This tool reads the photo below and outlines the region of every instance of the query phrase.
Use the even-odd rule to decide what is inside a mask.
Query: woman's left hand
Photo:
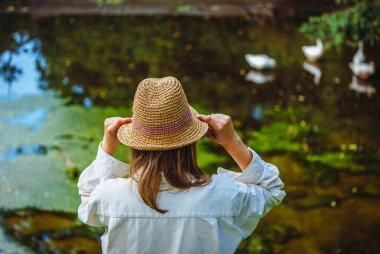
[[[128,117],[124,118],[120,117],[112,117],[110,118],[105,119],[104,124],[104,136],[102,142],[102,147],[105,152],[111,155],[113,155],[117,147],[120,143],[120,142],[117,137],[117,132],[120,127],[124,124],[132,122],[132,118]]]

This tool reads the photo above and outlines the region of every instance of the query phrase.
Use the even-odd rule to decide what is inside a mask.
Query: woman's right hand
[[[242,141],[236,132],[235,132],[231,117],[227,115],[222,114],[218,114],[204,115],[199,114],[195,116],[201,120],[207,123],[210,128],[206,134],[210,139],[223,146],[223,147],[231,156],[243,171],[246,169],[249,164],[253,159],[253,153],[251,153],[246,145]]]
[[[240,139],[235,131],[231,117],[229,115],[221,114],[215,114],[207,115],[197,114],[196,117],[202,121],[206,122],[209,126],[209,129],[206,135],[209,138],[224,147],[226,147],[230,144],[232,144],[238,139]]]

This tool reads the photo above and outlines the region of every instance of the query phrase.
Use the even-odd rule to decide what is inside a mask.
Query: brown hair
[[[197,187],[207,185],[210,181],[210,177],[204,174],[197,164],[196,155],[196,142],[195,142],[186,146],[174,149],[159,151],[147,151],[132,149],[132,158],[130,168],[130,176],[138,182],[138,190],[144,202],[150,207],[161,213],[165,213],[169,210],[164,210],[157,207],[157,196],[160,190],[161,192],[160,185],[163,176],[171,186],[177,188],[181,191],[185,190],[191,187]]]

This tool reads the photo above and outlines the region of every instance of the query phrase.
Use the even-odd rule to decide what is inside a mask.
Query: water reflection
[[[29,145],[23,144],[15,148],[8,148],[7,152],[6,150],[4,157],[0,155],[0,161],[9,161],[18,156],[27,155],[37,154],[38,155],[45,155],[47,152],[47,147],[43,146],[44,145],[35,144]]]
[[[46,117],[47,113],[45,109],[43,108],[36,108],[32,110],[24,113],[18,116],[13,117],[5,120],[9,125],[21,125],[25,126],[29,128],[31,132],[35,132],[43,123]]]
[[[369,97],[373,95],[376,91],[375,87],[374,87],[368,83],[358,78],[357,76],[353,75],[350,83],[349,86],[350,89],[358,93],[360,93],[367,94]]]
[[[317,64],[311,62],[305,61],[303,64],[303,68],[308,72],[314,76],[314,80],[313,78],[314,84],[319,85],[322,74],[321,70]]]
[[[274,80],[274,74],[266,74],[252,70],[250,70],[245,77],[246,80],[254,83],[260,85],[270,82]]]
[[[258,104],[254,104],[256,105],[252,105],[252,116],[255,120],[259,120],[263,118],[263,112],[262,105]]]
[[[36,51],[39,47],[39,41],[35,39],[31,39],[27,34],[23,34],[19,32],[14,32],[11,37],[10,45],[3,45],[7,48],[0,54],[0,64],[1,68],[0,75],[4,81],[0,83],[0,98],[6,98],[10,99],[25,95],[37,94],[41,94],[41,91],[38,86],[38,81],[39,75],[36,62],[37,60],[41,62],[41,58]]]
[[[76,222],[76,215],[68,213],[45,211],[33,209],[18,209],[16,210],[0,210],[0,224],[12,238],[29,246],[37,253],[101,253],[100,245],[100,239],[98,235],[101,231],[90,232],[86,226],[78,226]],[[68,252],[67,246],[70,248]]]
[[[307,253],[336,252],[355,253],[354,241],[361,251],[378,248],[375,241],[369,247],[368,242],[380,237],[374,225],[379,225],[378,211],[380,206],[379,149],[379,117],[380,101],[374,87],[360,83],[347,66],[354,51],[348,48],[324,52],[324,61],[317,65],[304,61],[304,55],[300,49],[307,41],[296,32],[296,26],[291,24],[281,27],[254,24],[238,19],[211,19],[147,17],[142,18],[104,17],[58,17],[33,21],[26,17],[0,17],[1,34],[1,59],[5,62],[12,51],[12,65],[21,70],[12,81],[11,100],[0,100],[0,129],[8,132],[0,135],[3,158],[1,164],[0,206],[22,206],[33,200],[33,205],[61,209],[60,204],[69,204],[74,213],[78,197],[75,184],[70,182],[63,167],[74,180],[79,170],[93,159],[103,118],[112,115],[128,114],[137,83],[146,77],[174,75],[181,80],[191,102],[200,107],[203,112],[222,112],[232,115],[239,133],[246,142],[281,169],[288,194],[283,206],[276,208],[259,226],[257,233],[241,244],[240,253],[247,253],[253,250],[257,253]],[[2,226],[13,239],[38,251],[61,250],[73,245],[73,241],[90,253],[99,243],[88,238],[89,230],[77,231],[70,218],[63,230],[59,225],[67,220],[60,215],[48,217],[57,227],[40,230],[42,226],[54,226],[49,223],[40,225],[34,222],[47,216],[44,210],[17,212],[11,209]],[[230,169],[238,169],[221,148],[208,143],[202,143],[200,160],[210,174],[220,162]],[[245,60],[246,52],[264,52],[275,59],[276,68],[269,71],[250,70],[253,64]],[[22,97],[28,93],[41,94],[41,89],[64,98],[65,103],[56,103],[56,97]],[[380,61],[379,48],[369,49],[376,62]],[[360,227],[354,232],[350,223],[360,217]],[[0,85],[2,96],[6,97],[8,82]],[[379,74],[375,73],[369,82],[373,84],[379,83]],[[57,147],[53,152],[45,152],[47,147]],[[5,68],[2,75],[3,79],[10,70]],[[314,81],[310,83],[310,76],[305,70],[312,73]],[[25,174],[32,179],[25,184]],[[26,137],[32,141],[27,145],[24,141]],[[252,82],[265,85],[255,87]],[[35,176],[42,180],[36,184]],[[27,47],[27,53],[19,49]],[[41,156],[25,156],[36,153]],[[31,171],[29,165],[37,165]]]

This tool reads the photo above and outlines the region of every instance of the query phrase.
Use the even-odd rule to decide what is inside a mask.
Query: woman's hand
[[[236,132],[235,132],[231,117],[227,115],[222,114],[218,114],[204,115],[198,114],[197,118],[207,123],[210,128],[207,133],[206,136],[217,143],[221,145],[226,150],[239,166],[243,172],[252,160],[254,155],[249,151],[248,147],[244,144]]]
[[[232,120],[230,116],[223,114],[215,114],[207,115],[197,114],[197,118],[205,122],[209,125],[209,129],[206,135],[210,139],[224,147],[228,146],[228,145],[233,143],[239,138],[236,132],[235,132]]]
[[[121,125],[128,123],[129,123],[133,120],[129,117],[124,118],[118,117],[113,117],[105,119],[104,124],[104,136],[102,142],[102,147],[104,151],[110,155],[113,155],[117,147],[120,143],[120,142],[117,137],[117,132]]]

